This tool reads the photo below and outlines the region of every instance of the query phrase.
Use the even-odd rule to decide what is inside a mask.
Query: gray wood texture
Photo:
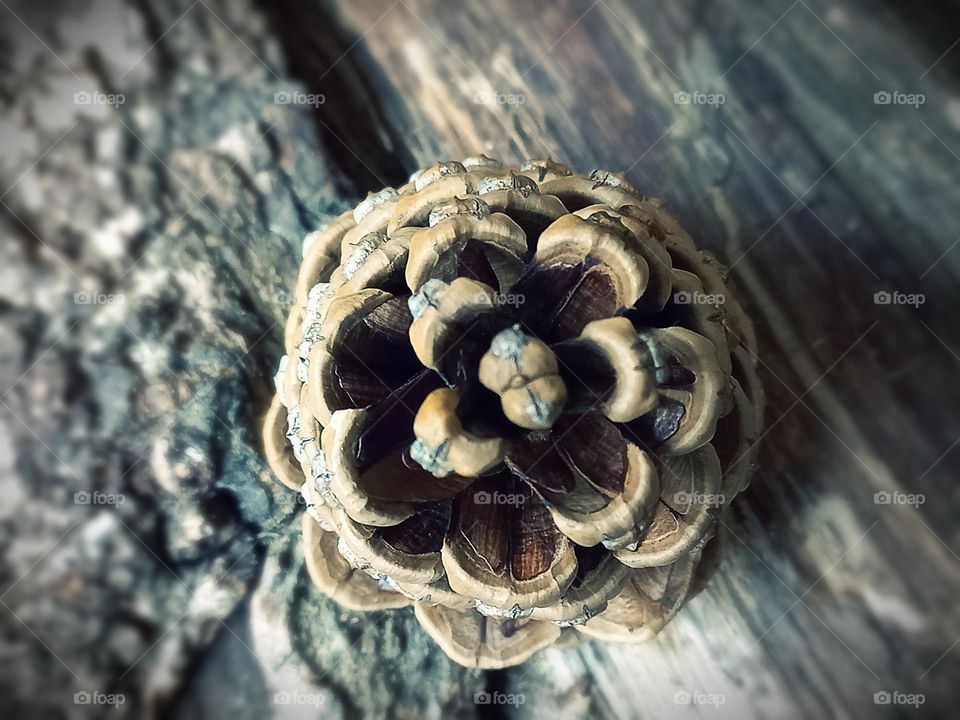
[[[940,716],[955,708],[960,658],[959,402],[960,330],[955,320],[960,262],[959,6],[812,0],[755,2],[466,2],[403,0],[160,3],[105,1],[4,5],[0,172],[2,381],[1,385],[0,713],[8,717],[117,715],[112,707],[74,705],[74,692],[123,693],[130,717],[446,717],[755,718]],[[698,242],[725,260],[757,326],[768,405],[758,475],[724,522],[715,576],[654,643],[633,647],[590,643],[568,651],[547,651],[520,668],[494,673],[462,670],[439,653],[405,610],[368,616],[342,612],[312,590],[301,566],[296,501],[270,480],[257,441],[303,235],[371,190],[401,182],[417,167],[482,152],[509,162],[548,155],[581,170],[625,170],[647,193],[664,198]],[[485,688],[524,697],[520,705],[477,705],[473,693]],[[923,295],[921,305],[877,304],[877,292]],[[120,505],[75,502],[74,492],[123,495]],[[76,102],[77,92],[123,95],[120,105]],[[277,103],[275,93],[315,95],[314,105]]]

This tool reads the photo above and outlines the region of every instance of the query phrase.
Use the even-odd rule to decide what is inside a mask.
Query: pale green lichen
[[[497,333],[491,341],[490,347],[490,351],[495,357],[503,359],[512,359],[516,360],[528,342],[528,339],[521,329],[519,324],[514,324],[513,326]]]
[[[528,388],[527,390],[529,402],[524,408],[524,413],[532,420],[536,422],[538,426],[549,425],[554,418],[556,411],[556,403],[545,400]]]
[[[665,384],[667,377],[667,369],[665,361],[658,346],[650,336],[644,333],[638,333],[638,339],[645,344],[650,354],[654,366],[656,382],[659,385]]]
[[[453,470],[448,461],[448,454],[449,446],[445,440],[435,447],[430,447],[418,438],[411,444],[410,453],[413,460],[426,470],[436,477],[443,477],[450,474]]]
[[[394,188],[388,187],[380,191],[371,194],[357,205],[353,214],[355,223],[358,224],[371,212],[379,205],[389,201],[397,199],[399,196],[397,192]]]
[[[408,306],[414,320],[418,319],[426,311],[427,307],[436,307],[437,303],[437,296],[442,289],[446,287],[446,283],[438,279],[430,279],[419,290],[419,291],[408,298]]]

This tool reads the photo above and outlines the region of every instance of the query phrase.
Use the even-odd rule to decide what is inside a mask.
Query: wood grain
[[[926,710],[948,706],[958,668],[960,562],[953,446],[960,435],[957,330],[952,320],[960,250],[950,250],[960,231],[956,188],[960,174],[955,55],[928,69],[943,50],[928,45],[930,23],[900,32],[900,9],[861,2],[767,2],[754,4],[677,2],[466,3],[386,1],[333,4],[338,19],[358,41],[355,58],[384,104],[384,118],[416,165],[483,152],[508,161],[547,155],[581,169],[625,170],[649,194],[665,198],[697,239],[727,261],[758,325],[762,373],[769,400],[759,475],[724,524],[722,565],[706,590],[685,609],[661,640],[639,648],[592,645],[578,651],[582,668],[573,672],[568,651],[508,673],[505,683],[543,701],[570,672],[587,678],[593,711],[613,717],[715,714],[714,707],[675,703],[675,693],[724,694],[723,716],[773,717],[891,715],[907,709],[873,704],[878,690],[926,693]],[[924,93],[923,106],[874,105],[874,92]],[[875,292],[924,293],[921,307],[874,304]],[[675,103],[677,92],[722,93],[723,105]],[[878,492],[924,495],[924,505],[876,504]],[[524,712],[538,714],[530,696]]]
[[[299,708],[324,717],[891,717],[955,713],[960,652],[958,485],[960,328],[954,320],[960,260],[959,2],[629,0],[272,0],[94,0],[57,4],[6,0],[0,12],[5,61],[0,69],[0,228],[0,335],[3,339],[0,422],[0,577],[0,716],[74,716],[76,690],[125,693],[116,717],[282,717],[275,693],[305,693],[323,708]],[[448,660],[405,610],[363,615],[343,611],[313,588],[304,566],[295,497],[270,479],[256,436],[268,402],[303,236],[382,185],[396,185],[421,166],[480,152],[511,162],[547,154],[578,169],[623,169],[650,194],[665,198],[697,240],[726,260],[757,324],[768,407],[759,474],[725,520],[716,574],[657,641],[636,648],[596,643],[547,652],[508,672],[465,671]],[[873,704],[877,691],[925,694],[922,708]],[[874,304],[876,292],[924,293],[920,307]],[[920,107],[873,103],[880,91],[924,94]],[[124,94],[119,106],[77,105],[75,92]],[[122,507],[76,503],[75,492],[122,494]],[[480,689],[524,697],[518,706],[475,704]],[[924,505],[875,503],[877,492],[924,495]],[[316,106],[277,103],[277,93],[321,93]],[[125,296],[123,304],[77,303],[76,292]],[[675,94],[695,91],[719,105],[676,102]]]

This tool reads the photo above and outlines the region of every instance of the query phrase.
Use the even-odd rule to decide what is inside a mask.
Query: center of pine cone
[[[349,607],[393,607],[412,602],[421,623],[453,658],[465,664],[496,667],[517,663],[571,628],[584,635],[617,640],[641,639],[658,630],[679,608],[719,514],[749,478],[763,395],[756,380],[753,331],[712,256],[702,253],[658,201],[646,197],[621,175],[596,171],[588,179],[549,159],[509,168],[483,156],[427,167],[402,187],[374,193],[327,228],[307,236],[276,394],[265,429],[268,457],[279,477],[306,497],[307,564],[315,583]]]

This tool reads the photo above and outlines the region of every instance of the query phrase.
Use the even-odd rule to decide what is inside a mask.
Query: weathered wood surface
[[[125,693],[130,716],[171,712],[180,717],[346,716],[689,717],[835,717],[941,715],[955,706],[960,658],[960,531],[956,525],[960,332],[953,319],[960,262],[960,114],[956,4],[918,11],[908,4],[797,2],[468,2],[189,3],[166,4],[103,2],[53,9],[20,4],[1,9],[9,60],[3,68],[3,258],[3,470],[2,701],[5,715],[88,714],[70,698],[78,690]],[[724,523],[721,564],[709,585],[655,642],[637,647],[587,646],[545,653],[518,669],[486,674],[459,669],[434,649],[406,612],[363,617],[341,612],[310,590],[296,546],[296,504],[268,480],[256,443],[302,234],[370,189],[400,182],[418,166],[481,152],[510,161],[548,154],[579,169],[622,169],[651,194],[665,198],[697,239],[725,259],[757,321],[768,407],[759,474]],[[520,706],[475,706],[472,693],[484,687],[525,696]],[[74,505],[74,491],[123,492],[120,507]],[[125,94],[117,108],[73,105],[75,91]],[[922,107],[873,104],[878,90],[925,94]],[[874,705],[876,692],[924,693],[924,706]],[[874,304],[875,292],[924,293],[921,307]],[[123,293],[123,305],[75,305],[73,292]],[[274,104],[274,92],[323,93],[318,107]],[[676,92],[722,93],[721,106],[674,103]],[[925,504],[876,504],[877,492],[923,495]],[[308,692],[312,705],[279,706],[276,692]]]

